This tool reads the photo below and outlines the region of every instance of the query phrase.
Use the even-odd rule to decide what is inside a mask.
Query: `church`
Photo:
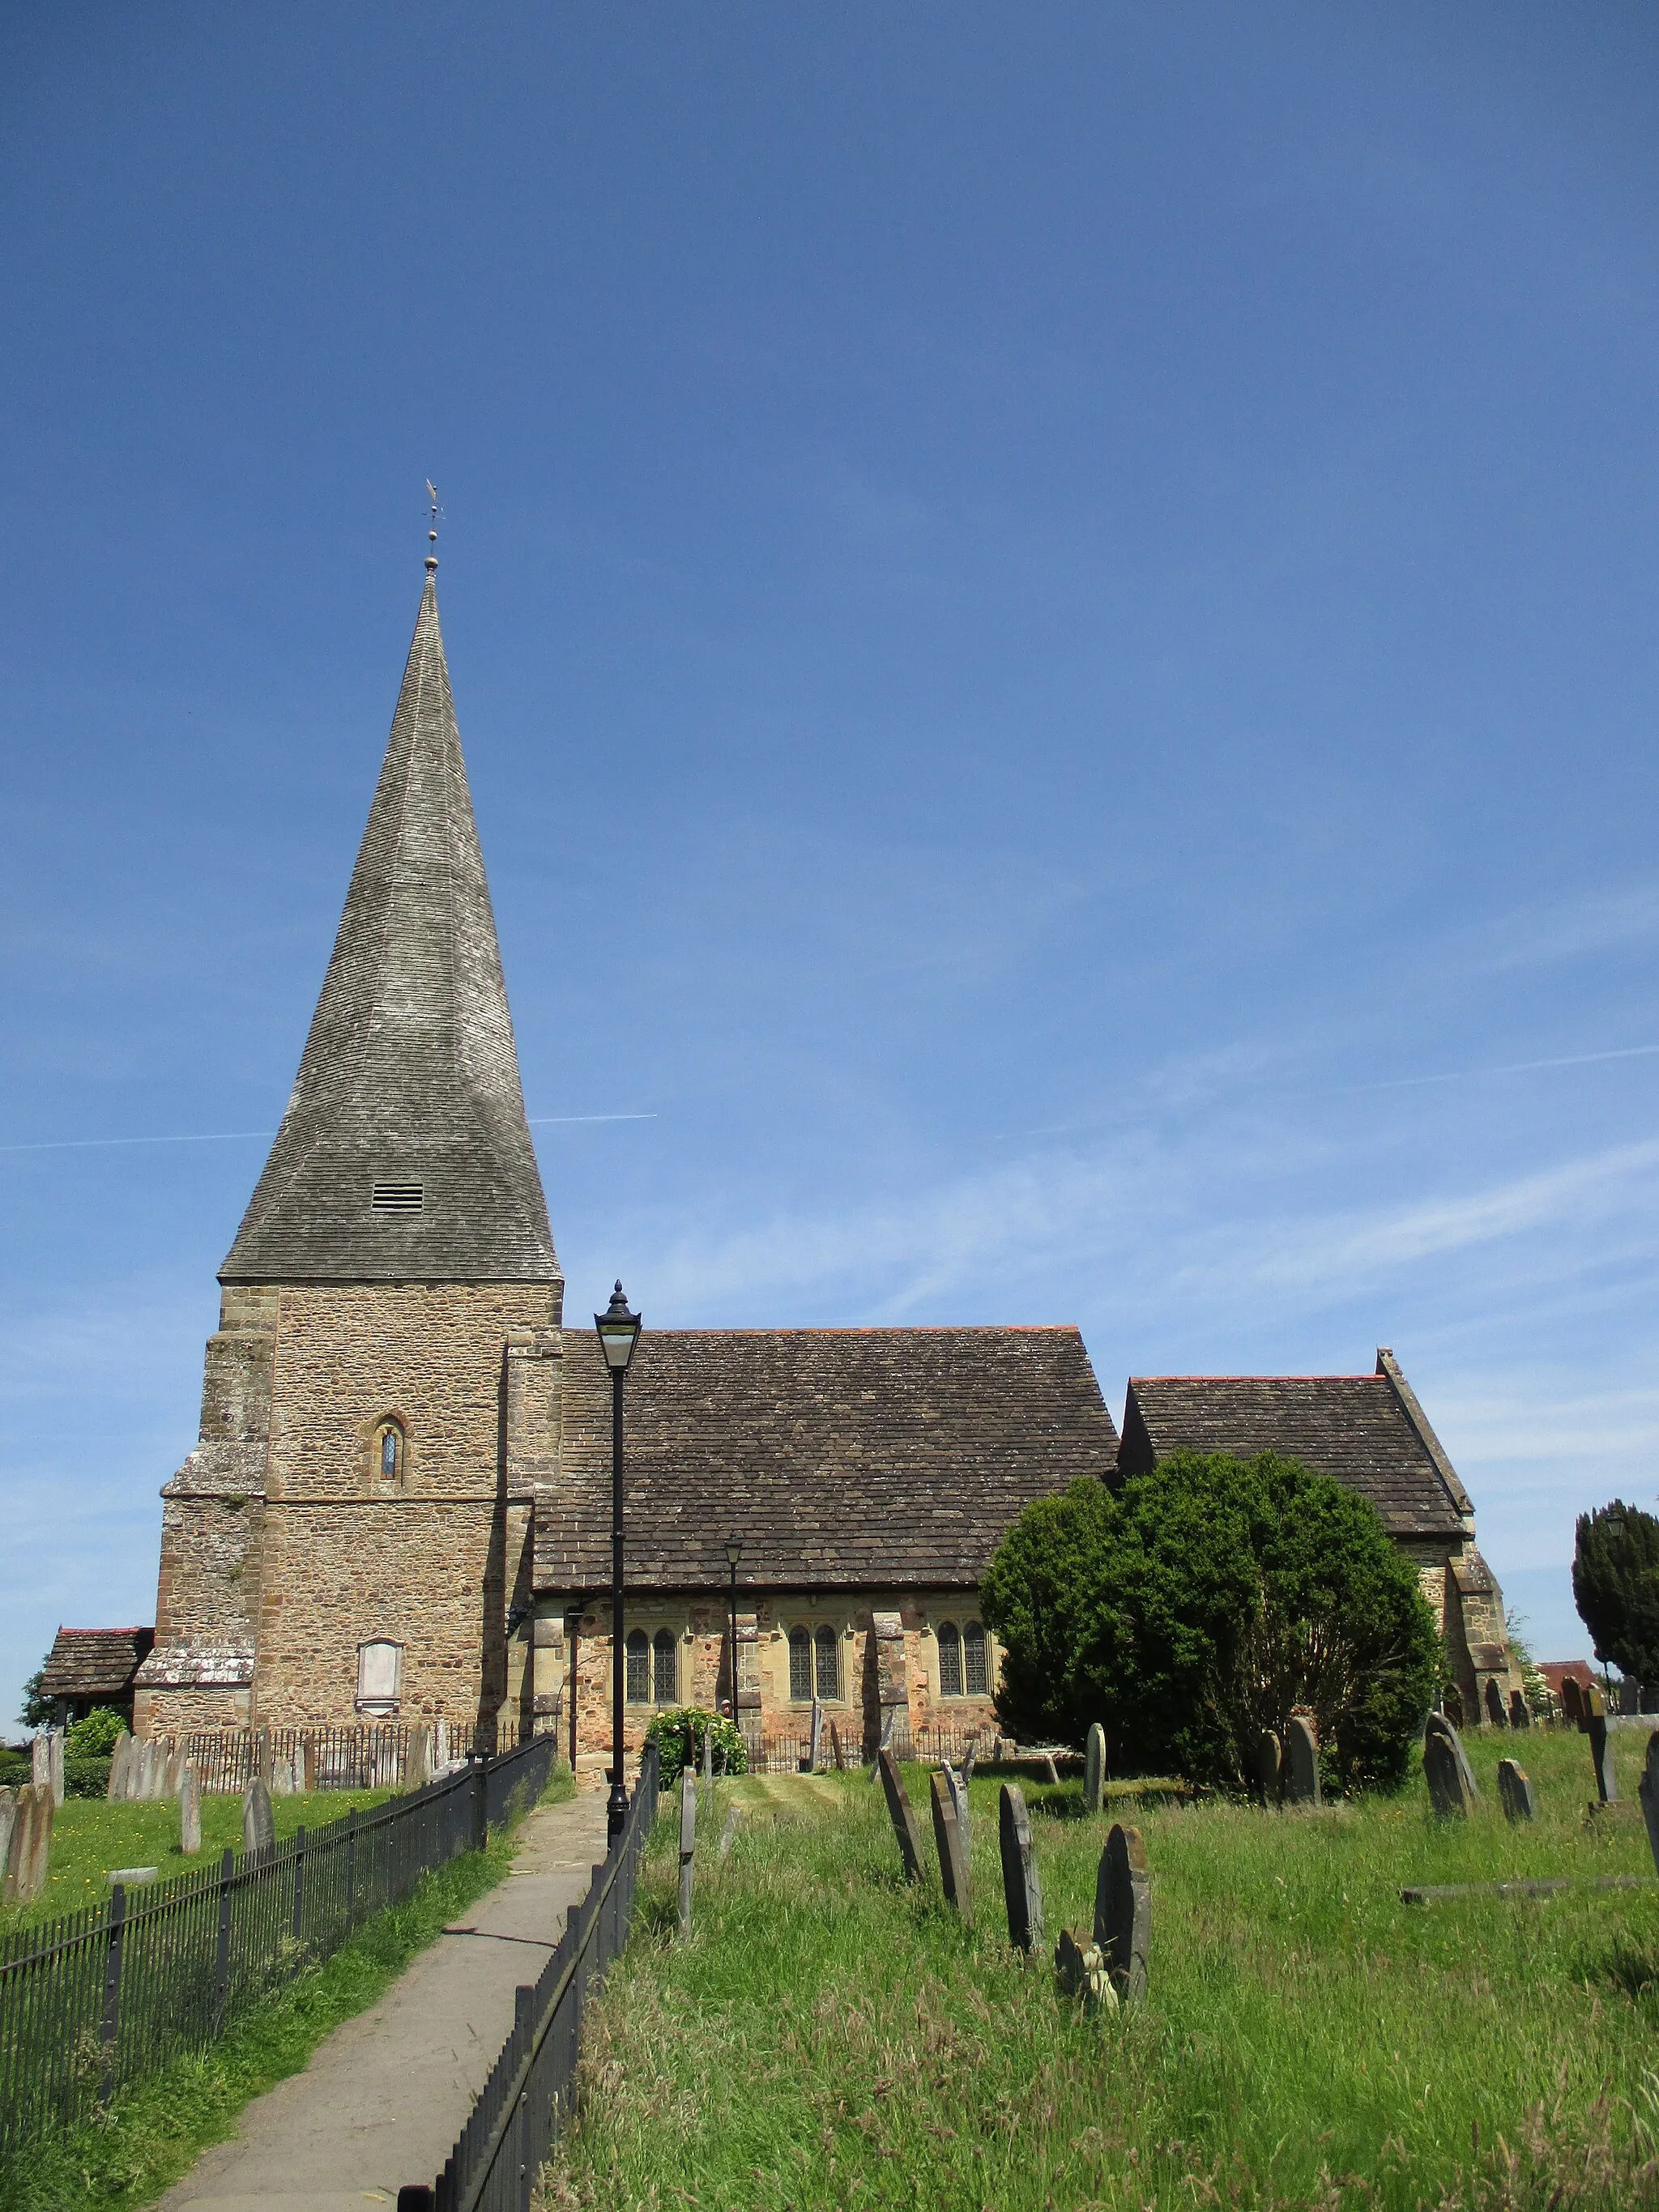
[[[562,1279],[525,1110],[501,957],[440,630],[432,553],[388,744],[320,995],[283,1121],[221,1273],[220,1326],[206,1345],[199,1439],[166,1488],[154,1642],[131,1678],[136,1734],[396,1720],[506,1741],[529,1729],[557,1731],[572,1759],[610,1746],[610,1382],[593,1327],[565,1325]],[[1081,1477],[1116,1480],[1121,1442],[1076,1327],[655,1330],[645,1286],[647,1322],[627,1385],[627,1692],[630,1748],[662,1705],[728,1704],[757,1736],[799,1734],[815,1700],[857,1755],[883,1740],[957,1739],[989,1722],[1000,1658],[976,1595],[990,1553],[1025,1504]],[[1474,1540],[1473,1512],[1438,1449],[1395,1438],[1444,1492],[1406,1533],[1438,1611]],[[1179,1447],[1195,1408],[1140,1383],[1130,1394],[1137,1465]],[[1367,1487],[1364,1463],[1331,1469]]]

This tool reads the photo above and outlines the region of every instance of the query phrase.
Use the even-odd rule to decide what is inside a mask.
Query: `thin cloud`
[[[1572,900],[1519,909],[1479,927],[1465,939],[1473,965],[1482,971],[1497,972],[1567,960],[1659,937],[1659,885],[1636,885],[1615,891],[1596,891]]]
[[[1360,1091],[1378,1091],[1452,1083],[1527,1073],[1582,1066],[1659,1054],[1659,1043],[1534,1060],[1522,1062],[1382,1080],[1359,1085],[1343,1087]]]

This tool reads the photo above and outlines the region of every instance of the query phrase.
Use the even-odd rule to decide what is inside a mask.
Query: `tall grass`
[[[1434,1823],[1420,1780],[1403,1796],[1305,1815],[1128,1792],[1104,1818],[1083,1819],[1077,1788],[1030,1793],[1051,1946],[1061,1923],[1088,1927],[1097,1863],[1112,1816],[1139,1820],[1154,1884],[1151,1998],[1126,2016],[1087,2016],[1056,1993],[1051,1954],[1023,1961],[1005,1942],[993,1782],[973,1785],[974,1926],[956,1924],[936,1886],[907,1891],[878,1791],[861,1780],[724,1784],[751,1809],[726,1867],[702,1853],[691,1942],[672,1941],[672,1844],[661,1832],[647,1874],[635,1942],[599,2007],[585,2063],[585,2107],[546,2178],[546,2203],[557,2208],[890,2206],[1191,2208],[1196,2205],[1568,2208],[1659,2203],[1655,2137],[1659,1993],[1659,1887],[1407,1907],[1401,1886],[1530,1875],[1654,1873],[1635,1804],[1585,1819],[1591,1767],[1581,1738],[1534,1735],[1471,1744],[1486,1802],[1468,1824]],[[1540,1820],[1510,1830],[1496,1805],[1496,1760],[1518,1749],[1540,1796]]]

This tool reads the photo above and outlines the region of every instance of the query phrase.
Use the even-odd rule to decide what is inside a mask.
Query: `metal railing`
[[[399,1723],[364,1723],[348,1725],[190,1731],[170,1740],[195,1768],[204,1794],[240,1793],[250,1784],[264,1758],[286,1764],[293,1771],[302,1753],[307,1753],[312,1787],[319,1790],[396,1789],[403,1785],[414,1729]],[[427,1731],[429,1755],[446,1765],[451,1758],[496,1756],[531,1738],[532,1725],[521,1720],[501,1723],[493,1718],[469,1728]]]
[[[399,2190],[398,2206],[407,2212],[529,2212],[534,2185],[560,2126],[574,2109],[577,2066],[586,2003],[627,1942],[638,1870],[657,1809],[659,1764],[656,1745],[647,1745],[623,1833],[593,1874],[587,1893],[568,1915],[563,1933],[536,1984],[517,1988],[514,2026],[435,2185],[410,2185]]]
[[[994,1727],[930,1725],[914,1730],[897,1727],[890,1741],[897,1756],[927,1764],[962,1764],[975,1746],[981,1759],[989,1756],[996,1733]],[[811,1748],[810,1732],[763,1735],[744,1729],[744,1746],[750,1772],[796,1772],[806,1770]],[[872,1763],[876,1744],[860,1725],[856,1735],[841,1730],[842,1756],[848,1770]],[[817,1759],[820,1770],[835,1767],[833,1741],[827,1721],[820,1734]]]
[[[336,1949],[372,1915],[410,1896],[424,1874],[487,1842],[489,1830],[541,1795],[552,1765],[555,1741],[545,1735],[366,1813],[354,1812],[255,1856],[226,1850],[220,1864],[139,1889],[114,1886],[107,1905],[0,1936],[0,2149],[10,2149],[48,2126],[70,2126],[183,2053],[207,2047],[264,1994]]]

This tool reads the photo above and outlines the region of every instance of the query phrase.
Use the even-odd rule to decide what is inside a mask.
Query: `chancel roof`
[[[318,1006],[283,1123],[220,1278],[222,1281],[556,1281],[560,1274],[526,1115],[494,919],[460,749],[430,563],[391,735]]]
[[[1083,1475],[1103,1478],[1113,1467],[1118,1440],[1078,1330],[1058,1327],[643,1332],[624,1389],[628,1587],[724,1589],[727,1534],[742,1539],[741,1587],[977,1585],[998,1542],[1026,1504]],[[610,1578],[611,1388],[593,1333],[563,1333],[560,1478],[537,1492],[536,1586],[570,1593],[604,1587]]]
[[[154,1644],[155,1629],[148,1626],[111,1629],[58,1629],[43,1671],[41,1690],[46,1698],[71,1699],[102,1697],[118,1698],[130,1690],[137,1668]]]
[[[1395,1536],[1462,1535],[1470,1502],[1391,1353],[1381,1351],[1375,1375],[1327,1376],[1171,1376],[1130,1378],[1118,1468],[1124,1475],[1144,1472],[1181,1449],[1250,1456],[1270,1449],[1340,1480],[1370,1500]]]

